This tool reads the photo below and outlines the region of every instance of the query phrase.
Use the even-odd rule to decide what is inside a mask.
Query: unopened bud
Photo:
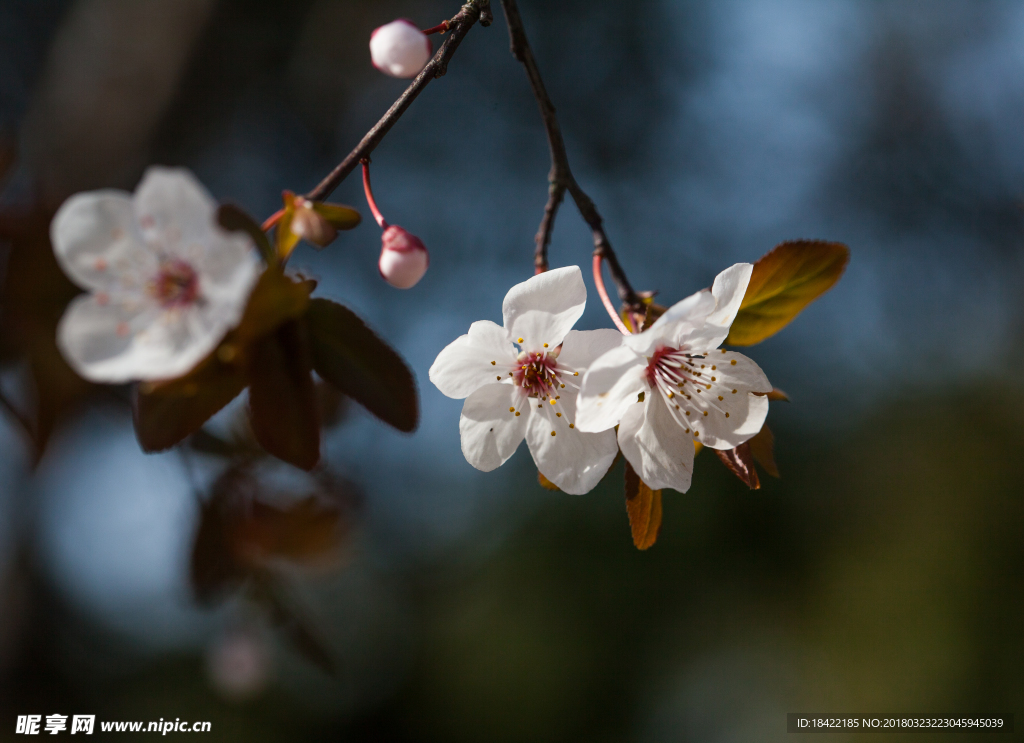
[[[327,247],[337,236],[337,229],[326,219],[314,210],[311,202],[296,198],[295,203],[295,209],[290,226],[292,233],[320,248]]]
[[[429,264],[429,255],[421,240],[404,229],[395,225],[390,225],[384,231],[382,237],[382,249],[379,261],[379,270],[381,275],[388,283],[397,288],[408,289],[415,285],[424,276]]]
[[[416,26],[407,20],[399,19],[374,30],[371,35],[370,48],[373,65],[380,71],[397,78],[411,78],[416,76],[428,62],[432,53],[432,46],[429,38]]]

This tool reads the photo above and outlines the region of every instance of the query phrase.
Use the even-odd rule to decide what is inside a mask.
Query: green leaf
[[[254,434],[258,442],[268,453],[299,468],[310,470],[320,461],[320,430],[319,409],[316,391],[311,374],[311,365],[305,325],[297,320],[290,320],[279,327],[276,331],[261,338],[253,344],[248,361],[250,417]]]
[[[627,461],[625,467],[626,504],[634,545],[640,550],[646,550],[655,543],[659,535],[662,522],[662,490],[653,490],[642,481]]]
[[[176,445],[189,435],[199,430],[202,425],[238,395],[246,386],[245,377],[239,365],[223,362],[215,351],[188,374],[176,379],[160,382],[144,382],[135,386],[133,397],[133,410],[136,435],[143,449],[148,452],[161,451]]]
[[[217,210],[217,220],[221,227],[229,231],[242,231],[247,233],[259,250],[264,260],[269,266],[277,262],[276,254],[265,234],[260,227],[248,214],[238,207],[232,204],[222,204]]]
[[[313,202],[313,210],[325,219],[338,230],[347,230],[352,229],[358,225],[361,221],[361,214],[356,210],[350,207],[344,205],[321,202]]]
[[[313,367],[320,376],[385,422],[404,432],[412,432],[418,426],[418,403],[414,376],[399,355],[367,327],[361,319],[347,308],[331,301],[317,298],[312,300],[306,317],[309,328],[313,362]]]
[[[841,243],[821,241],[800,240],[781,243],[755,263],[752,275],[739,311],[725,343],[736,346],[753,345],[775,334],[795,318],[806,306],[833,286],[843,274],[849,258],[849,249]]]

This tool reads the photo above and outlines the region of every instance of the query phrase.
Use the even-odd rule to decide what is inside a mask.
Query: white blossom
[[[717,275],[711,291],[700,291],[669,308],[646,332],[626,337],[623,344],[596,360],[585,375],[579,399],[578,427],[586,431],[599,431],[618,424],[618,442],[624,456],[643,481],[652,489],[671,488],[685,492],[690,484],[696,440],[713,449],[732,449],[760,432],[769,408],[766,394],[773,388],[759,366],[746,356],[719,348],[736,316],[752,272],[751,264],[737,264]]]
[[[90,381],[111,383],[172,378],[188,372],[217,346],[227,331],[238,325],[259,272],[259,259],[249,237],[225,231],[215,223],[216,203],[190,171],[153,167],[146,172],[134,195],[112,189],[75,194],[62,205],[51,224],[51,239],[58,262],[69,277],[87,292],[71,302],[57,328],[57,345],[76,372]]]
[[[579,267],[571,266],[545,272],[511,288],[503,302],[504,328],[490,321],[473,322],[467,334],[457,339],[441,352],[429,371],[430,380],[449,398],[466,398],[460,421],[462,449],[467,461],[479,470],[492,471],[508,460],[525,438],[539,472],[564,491],[573,494],[585,494],[599,482],[618,453],[614,430],[583,432],[576,426],[576,398],[582,377],[593,360],[619,345],[624,337],[616,330],[575,331],[571,329],[585,308],[586,290]]]
[[[429,60],[432,53],[432,46],[428,36],[412,23],[404,19],[399,19],[375,29],[371,34],[370,47],[372,63],[380,71],[397,78],[414,78],[423,68]]]

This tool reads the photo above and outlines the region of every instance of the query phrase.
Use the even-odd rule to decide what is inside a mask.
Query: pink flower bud
[[[371,35],[370,48],[373,65],[380,71],[397,78],[413,78],[420,72],[429,60],[432,53],[432,45],[428,37],[416,26],[407,20],[400,19],[375,29]]]
[[[382,233],[382,250],[379,261],[379,270],[383,278],[394,287],[402,289],[411,288],[424,276],[429,264],[429,256],[427,250],[420,239],[399,226],[390,225]]]

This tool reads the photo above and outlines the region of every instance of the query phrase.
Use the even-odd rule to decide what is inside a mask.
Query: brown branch
[[[378,122],[363,138],[354,150],[312,190],[305,197],[313,201],[321,201],[331,194],[338,185],[357,167],[362,159],[368,157],[432,79],[443,76],[447,70],[448,63],[463,39],[478,19],[482,25],[489,25],[491,15],[488,0],[469,0],[449,22],[451,33],[424,68]]]
[[[577,183],[570,167],[564,141],[553,104],[545,88],[536,62],[526,36],[524,25],[515,0],[501,0],[510,35],[511,51],[514,57],[523,64],[539,107],[548,140],[552,164],[549,176],[549,197],[536,239],[535,266],[538,273],[547,269],[547,251],[557,212],[566,191],[571,195],[583,219],[591,227],[594,243],[594,254],[605,261],[616,284],[620,300],[632,311],[641,311],[642,301],[630,284],[604,231],[602,218],[593,202]]]

